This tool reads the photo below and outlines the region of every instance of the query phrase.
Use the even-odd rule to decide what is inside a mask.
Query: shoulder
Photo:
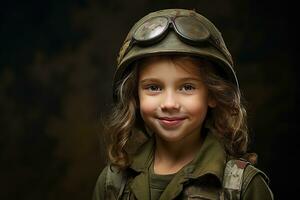
[[[93,200],[99,200],[104,199],[105,187],[107,174],[109,166],[106,166],[102,171],[98,177],[94,190],[93,196]]]
[[[118,199],[120,194],[122,194],[122,190],[123,191],[126,184],[127,178],[127,171],[125,170],[119,170],[111,165],[107,165],[102,171],[99,176],[96,183],[95,190],[94,188],[93,200],[115,199]]]
[[[266,174],[257,168],[250,164],[245,168],[243,176],[242,193],[242,199],[246,200],[249,199],[257,200],[261,199],[268,200],[272,200],[273,196],[272,192],[269,187],[269,179]]]

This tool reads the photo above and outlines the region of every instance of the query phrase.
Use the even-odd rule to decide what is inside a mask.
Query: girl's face
[[[141,116],[148,127],[155,133],[157,137],[165,141],[170,142],[182,141],[183,139],[194,138],[199,134],[209,106],[214,108],[215,104],[215,101],[209,98],[207,88],[201,80],[199,66],[188,60],[185,60],[181,62],[180,66],[168,59],[164,58],[165,59],[153,59],[149,61],[139,69],[138,88],[139,103]]]

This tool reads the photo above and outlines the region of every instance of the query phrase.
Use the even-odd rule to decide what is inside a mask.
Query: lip
[[[183,122],[186,118],[184,117],[159,117],[158,120],[162,127],[163,126],[165,128],[169,129],[173,129],[179,127]]]

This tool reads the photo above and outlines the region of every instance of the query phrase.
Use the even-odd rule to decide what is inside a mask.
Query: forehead
[[[139,77],[157,76],[162,77],[167,77],[174,74],[178,77],[187,77],[200,78],[201,73],[200,72],[200,63],[192,61],[191,59],[180,58],[158,57],[154,57],[152,58],[148,58],[142,62],[140,66],[139,67]]]

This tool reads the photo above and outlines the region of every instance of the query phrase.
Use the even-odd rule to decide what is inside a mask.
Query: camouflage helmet
[[[115,98],[117,86],[124,77],[126,72],[130,71],[131,66],[133,62],[139,59],[150,56],[159,55],[177,54],[195,56],[208,59],[217,65],[217,68],[225,80],[229,81],[235,85],[239,89],[238,81],[234,71],[232,58],[227,48],[220,32],[211,21],[193,10],[179,9],[166,9],[150,13],[142,18],[131,28],[119,52],[117,60],[117,68],[114,77],[113,86],[114,96]],[[150,42],[142,40],[150,36]],[[163,30],[161,29],[162,24],[167,27]],[[151,36],[155,39],[151,42]],[[160,34],[155,34],[158,30]],[[153,32],[149,34],[149,30]],[[170,25],[172,21],[172,27]]]

